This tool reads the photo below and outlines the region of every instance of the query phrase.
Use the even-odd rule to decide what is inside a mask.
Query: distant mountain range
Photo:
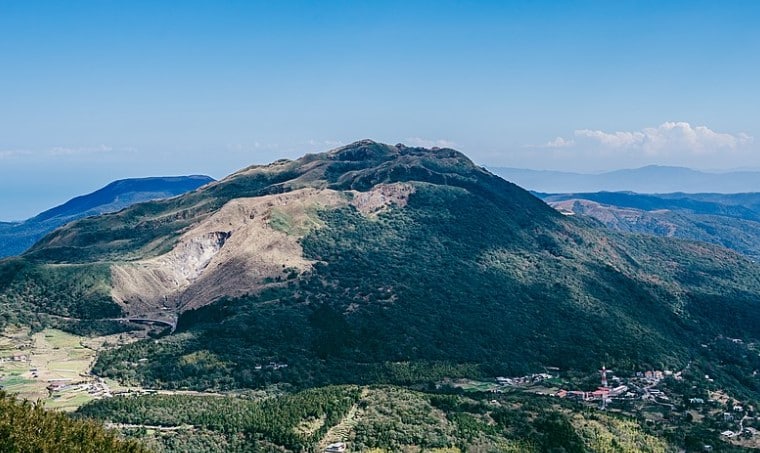
[[[730,194],[688,194],[680,193],[653,195],[628,192],[611,192],[548,194],[533,192],[549,204],[565,214],[576,214],[594,218],[613,230],[693,240],[717,244],[740,252],[756,260],[760,259],[760,193]]]
[[[74,198],[63,204],[48,210],[34,217],[21,222],[0,222],[0,258],[19,254],[27,249],[48,232],[73,220],[118,211],[137,203],[180,195],[195,189],[214,180],[208,176],[194,175],[190,176],[141,178],[118,180],[92,193]]]
[[[551,193],[567,193],[613,191],[630,191],[640,193],[671,193],[675,192],[698,193],[735,193],[760,192],[760,171],[738,171],[719,173],[704,172],[681,167],[659,166],[652,165],[635,169],[627,169],[595,174],[587,174],[567,172],[495,167],[488,170],[528,190]]]

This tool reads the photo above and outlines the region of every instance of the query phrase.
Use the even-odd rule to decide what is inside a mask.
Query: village
[[[98,350],[103,345],[103,341],[93,340],[52,329],[47,329],[41,332],[33,332],[21,328],[5,330],[0,338],[0,388],[31,401],[43,400],[47,407],[67,411],[73,410],[90,400],[112,396],[117,391],[123,391],[120,385],[89,374]]]
[[[489,391],[496,394],[508,391],[520,390],[555,398],[572,400],[601,409],[633,416],[645,416],[647,424],[671,424],[681,419],[686,422],[710,422],[711,426],[718,428],[723,439],[738,445],[756,447],[760,445],[760,418],[754,407],[731,398],[721,390],[708,392],[708,397],[678,394],[671,389],[666,380],[670,379],[674,382],[683,381],[682,371],[676,372],[665,370],[644,370],[631,373],[627,376],[618,376],[603,366],[598,375],[598,386],[594,389],[583,389],[573,388],[568,381],[561,380],[559,374],[539,373],[516,377],[497,377]],[[705,382],[713,382],[709,375],[704,375]],[[711,446],[705,445],[705,451],[711,451]]]
[[[576,372],[562,371],[557,368],[546,368],[544,372],[512,377],[499,376],[490,381],[482,381],[467,379],[446,380],[438,384],[438,388],[448,387],[456,391],[489,393],[493,395],[491,403],[499,404],[500,394],[529,393],[543,397],[571,402],[610,412],[641,419],[653,430],[669,431],[679,426],[687,426],[699,423],[715,431],[722,440],[738,446],[760,448],[760,415],[752,404],[732,398],[724,390],[699,388],[685,381],[684,373],[687,368],[681,371],[661,370],[641,370],[616,373],[604,367],[592,375],[580,375]],[[714,379],[704,374],[703,382],[712,383]],[[705,445],[705,451],[711,451],[711,445]]]

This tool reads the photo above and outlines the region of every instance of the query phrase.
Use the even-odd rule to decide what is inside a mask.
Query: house
[[[733,411],[736,412],[743,412],[744,410],[743,406],[739,405],[734,405],[733,407]]]
[[[689,400],[690,404],[704,404],[704,400],[701,398],[690,398]]]
[[[346,443],[342,442],[336,442],[338,443],[333,443],[328,445],[323,452],[328,453],[342,453],[346,452]]]
[[[610,390],[610,396],[615,396],[620,395],[628,391],[630,389],[625,385],[620,385]]]
[[[568,392],[567,393],[567,397],[573,399],[586,399],[586,393],[581,391],[570,391]]]
[[[64,382],[56,382],[49,384],[46,388],[49,392],[54,392],[62,390],[68,386],[69,385]]]
[[[721,435],[725,437],[731,438],[735,436],[737,434],[732,431],[728,430],[721,432]]]
[[[600,388],[597,390],[589,393],[590,396],[591,397],[587,399],[605,399],[607,398],[609,394],[609,390],[605,388]]]

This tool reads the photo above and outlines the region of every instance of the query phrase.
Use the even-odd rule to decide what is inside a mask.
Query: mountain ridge
[[[23,221],[13,222],[0,222],[0,258],[19,254],[30,247],[43,236],[56,228],[76,219],[117,211],[136,203],[179,195],[213,181],[211,177],[199,175],[189,176],[134,178],[115,181],[91,193],[77,197]]]
[[[689,194],[679,193],[654,195],[629,192],[598,192],[594,193],[552,194],[534,193],[561,212],[578,214],[596,219],[612,230],[635,233],[639,233],[701,241],[720,245],[741,252],[756,261],[760,256],[760,194],[755,193],[733,194]]]

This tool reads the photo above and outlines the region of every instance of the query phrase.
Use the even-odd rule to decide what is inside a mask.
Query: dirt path
[[[105,427],[109,429],[139,429],[141,428],[154,430],[159,431],[168,431],[191,430],[196,428],[192,425],[168,426],[151,425],[135,424],[113,423],[106,423]]]

